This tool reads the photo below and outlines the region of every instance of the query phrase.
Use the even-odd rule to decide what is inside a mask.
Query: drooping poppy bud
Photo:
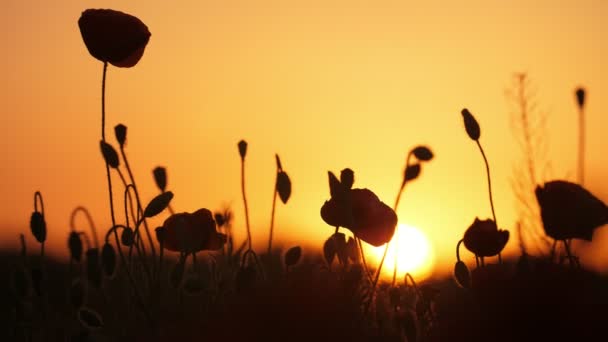
[[[46,238],[46,223],[43,215],[40,212],[36,211],[31,214],[30,225],[31,231],[33,235],[39,243],[45,242]]]
[[[82,37],[87,48],[90,54],[97,59],[103,62],[107,62],[115,66],[128,68],[136,65],[143,55],[146,46],[149,40],[151,35],[147,27],[141,20],[134,16],[122,12],[109,9],[87,9],[82,14],[78,22]]]
[[[134,233],[133,229],[129,227],[125,227],[122,231],[121,236],[121,243],[125,246],[131,246],[134,242]]]
[[[340,178],[340,182],[342,185],[344,189],[351,189],[354,183],[354,172],[351,168],[346,168],[341,171]]]
[[[77,262],[80,262],[81,258],[82,258],[83,248],[82,242],[80,236],[80,234],[74,231],[72,231],[69,236],[68,242],[68,246],[70,253],[71,259]]]
[[[412,150],[412,152],[416,158],[422,161],[430,161],[433,157],[434,156],[432,152],[428,147],[424,146],[418,146]]]
[[[464,121],[465,129],[469,137],[473,140],[477,141],[480,137],[480,127],[477,121],[474,117],[469,111],[468,109],[464,108],[461,112]]]
[[[114,274],[116,267],[116,253],[113,247],[110,243],[105,243],[103,247],[102,246],[101,258],[103,269],[106,276],[111,278]]]
[[[457,283],[460,287],[465,288],[467,289],[471,287],[471,279],[469,271],[465,263],[461,261],[457,261],[455,265],[454,273],[454,277]]]

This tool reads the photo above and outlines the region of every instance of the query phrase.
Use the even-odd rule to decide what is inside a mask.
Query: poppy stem
[[[584,169],[585,139],[585,121],[584,110],[581,105],[579,108],[579,136],[578,167],[578,176],[579,182],[582,186],[584,183]]]
[[[250,225],[249,217],[248,204],[246,196],[245,185],[245,159],[241,157],[241,187],[244,206],[246,223],[248,243],[248,251],[252,251],[252,243]]]
[[[383,255],[380,262],[373,282],[371,291],[368,303],[367,304],[365,310],[366,315],[368,311],[373,300],[375,292],[380,275],[385,258],[387,253],[388,247],[389,242],[386,243],[386,247],[384,250]]]
[[[491,208],[494,222],[496,225],[497,230],[498,228],[498,224],[496,218],[494,205],[493,200],[491,181],[490,170],[489,164],[485,153],[483,148],[480,143],[479,140],[475,140],[476,143],[481,153],[485,163],[488,183],[488,189]],[[501,263],[502,263],[501,252],[498,253],[499,261]]]
[[[457,243],[456,250],[457,261],[461,261],[460,256],[459,250],[460,246],[464,241],[464,239],[462,239]]]
[[[367,266],[365,255],[362,244],[361,239],[357,237],[355,237],[356,240],[358,244],[359,250],[361,256],[364,269],[365,273],[367,278],[371,285],[373,282],[372,277]]]
[[[102,82],[101,108],[102,113],[101,128],[102,141],[105,143],[106,142],[105,137],[105,98],[106,78],[108,63],[106,60],[103,65]],[[106,168],[107,184],[108,182],[109,199],[111,218],[112,226],[116,226],[116,221],[114,212],[113,203],[112,184],[109,165],[104,158]],[[118,236],[115,230],[117,242],[118,240]]]
[[[393,273],[392,286],[395,286],[398,266],[398,239],[399,227],[397,226],[393,237],[391,241],[395,240],[394,245],[394,268]],[[401,196],[407,182],[407,178],[404,173],[404,178],[394,204],[394,211],[397,212],[398,204],[399,206]],[[405,170],[410,166],[410,161],[413,154],[413,150],[410,150],[407,156]],[[388,249],[388,243],[386,248]]]
[[[269,235],[268,246],[268,254],[270,257],[272,246],[273,233],[274,225],[274,221],[276,205],[277,191],[277,185],[276,187],[277,182],[275,180],[275,184],[273,197],[271,214],[271,218]]]
[[[72,231],[75,231],[75,225],[76,227],[75,221],[76,215],[80,212],[82,212],[85,216],[89,224],[89,227],[94,240],[95,248],[99,248],[99,246],[97,234],[95,225],[92,217],[90,213],[86,207],[82,206],[77,206],[72,212],[70,220],[70,226]]]
[[[153,260],[157,259],[156,258],[156,249],[153,242],[149,229],[147,221],[143,215],[143,209],[141,205],[141,201],[134,177],[124,149],[123,145],[120,146],[120,151],[132,185],[133,185],[133,190],[135,194],[137,204],[138,212],[142,213],[144,228],[150,247]]]

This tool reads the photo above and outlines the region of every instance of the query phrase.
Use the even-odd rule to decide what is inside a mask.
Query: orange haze
[[[608,156],[603,136],[608,124],[608,67],[605,62],[608,55],[608,1],[387,1],[319,0],[297,1],[180,1],[178,5],[167,1],[52,1],[6,0],[0,17],[1,63],[4,75],[0,88],[2,106],[0,144],[0,247],[16,247],[19,232],[27,232],[36,189],[44,194],[51,254],[64,255],[70,212],[80,204],[89,207],[100,230],[110,225],[104,165],[99,151],[101,62],[88,55],[76,23],[84,8],[112,8],[136,15],[146,23],[153,34],[141,62],[132,69],[109,68],[107,83],[107,132],[114,144],[112,128],[120,122],[128,126],[128,154],[145,202],[157,193],[150,172],[157,164],[169,167],[169,189],[175,192],[173,207],[182,212],[204,207],[217,209],[228,203],[235,210],[237,232],[244,238],[237,141],[248,140],[247,179],[255,247],[265,248],[270,214],[275,167],[274,154],[278,152],[293,183],[292,200],[276,209],[277,238],[284,244],[319,244],[334,231],[320,219],[319,208],[328,197],[327,170],[355,169],[356,187],[369,187],[389,206],[394,202],[408,150],[418,144],[430,145],[437,158],[424,166],[420,178],[407,186],[398,213],[401,222],[424,230],[432,244],[439,270],[447,270],[455,262],[454,246],[475,217],[490,218],[485,169],[476,147],[464,132],[459,110],[467,106],[480,122],[484,146],[491,165],[498,225],[513,232],[507,251],[517,253],[515,201],[509,180],[521,154],[511,132],[510,107],[504,95],[516,72],[528,72],[536,90],[538,106],[548,114],[549,146],[553,177],[575,179],[577,120],[573,91],[580,84],[588,89],[586,186],[601,198],[608,201],[608,185],[601,180],[608,174]],[[593,252],[583,253],[583,262],[608,270],[608,253],[592,261]],[[597,231],[591,252],[608,243],[608,231]],[[152,223],[162,224],[163,216]]]

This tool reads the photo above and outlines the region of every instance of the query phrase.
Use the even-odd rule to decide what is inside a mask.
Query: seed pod
[[[81,261],[83,251],[83,247],[81,239],[79,233],[72,231],[69,236],[68,243],[68,245],[70,253],[72,260],[79,262]]]
[[[575,92],[577,103],[580,109],[584,108],[585,102],[585,97],[586,93],[584,88],[580,87],[578,88],[577,88]]]

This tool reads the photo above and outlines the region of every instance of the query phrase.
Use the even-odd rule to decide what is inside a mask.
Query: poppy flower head
[[[384,204],[373,192],[367,189],[348,189],[343,197],[337,198],[335,197],[325,202],[321,209],[321,216],[325,222],[332,226],[340,227],[344,227],[350,230],[358,237],[364,241],[375,246],[380,246],[390,240],[394,233],[397,222],[397,216],[393,209]]]
[[[122,12],[109,9],[87,9],[82,14],[78,22],[82,37],[87,48],[90,54],[97,59],[103,62],[107,62],[115,66],[127,68],[132,67],[137,64],[143,55],[146,46],[151,35],[147,27],[141,20],[134,16]]]
[[[477,217],[472,224],[467,230],[464,235],[464,244],[466,248],[477,256],[484,257],[494,256],[500,253],[504,248],[509,239],[509,232],[505,230],[499,230],[496,225],[495,221],[490,219],[486,220],[480,220]]]
[[[552,238],[558,240],[562,240],[572,238],[584,239],[590,241],[592,240],[593,232],[597,227],[608,223],[608,207],[600,200],[580,185],[565,181],[558,180],[545,183],[544,186],[537,186],[535,192],[541,211],[541,216],[546,234]]]
[[[193,213],[178,213],[171,216],[164,222],[162,231],[163,247],[169,250],[190,253],[205,250],[217,250],[223,247],[226,240],[226,235],[216,232],[216,224],[213,218],[213,214],[207,209],[202,208]]]

